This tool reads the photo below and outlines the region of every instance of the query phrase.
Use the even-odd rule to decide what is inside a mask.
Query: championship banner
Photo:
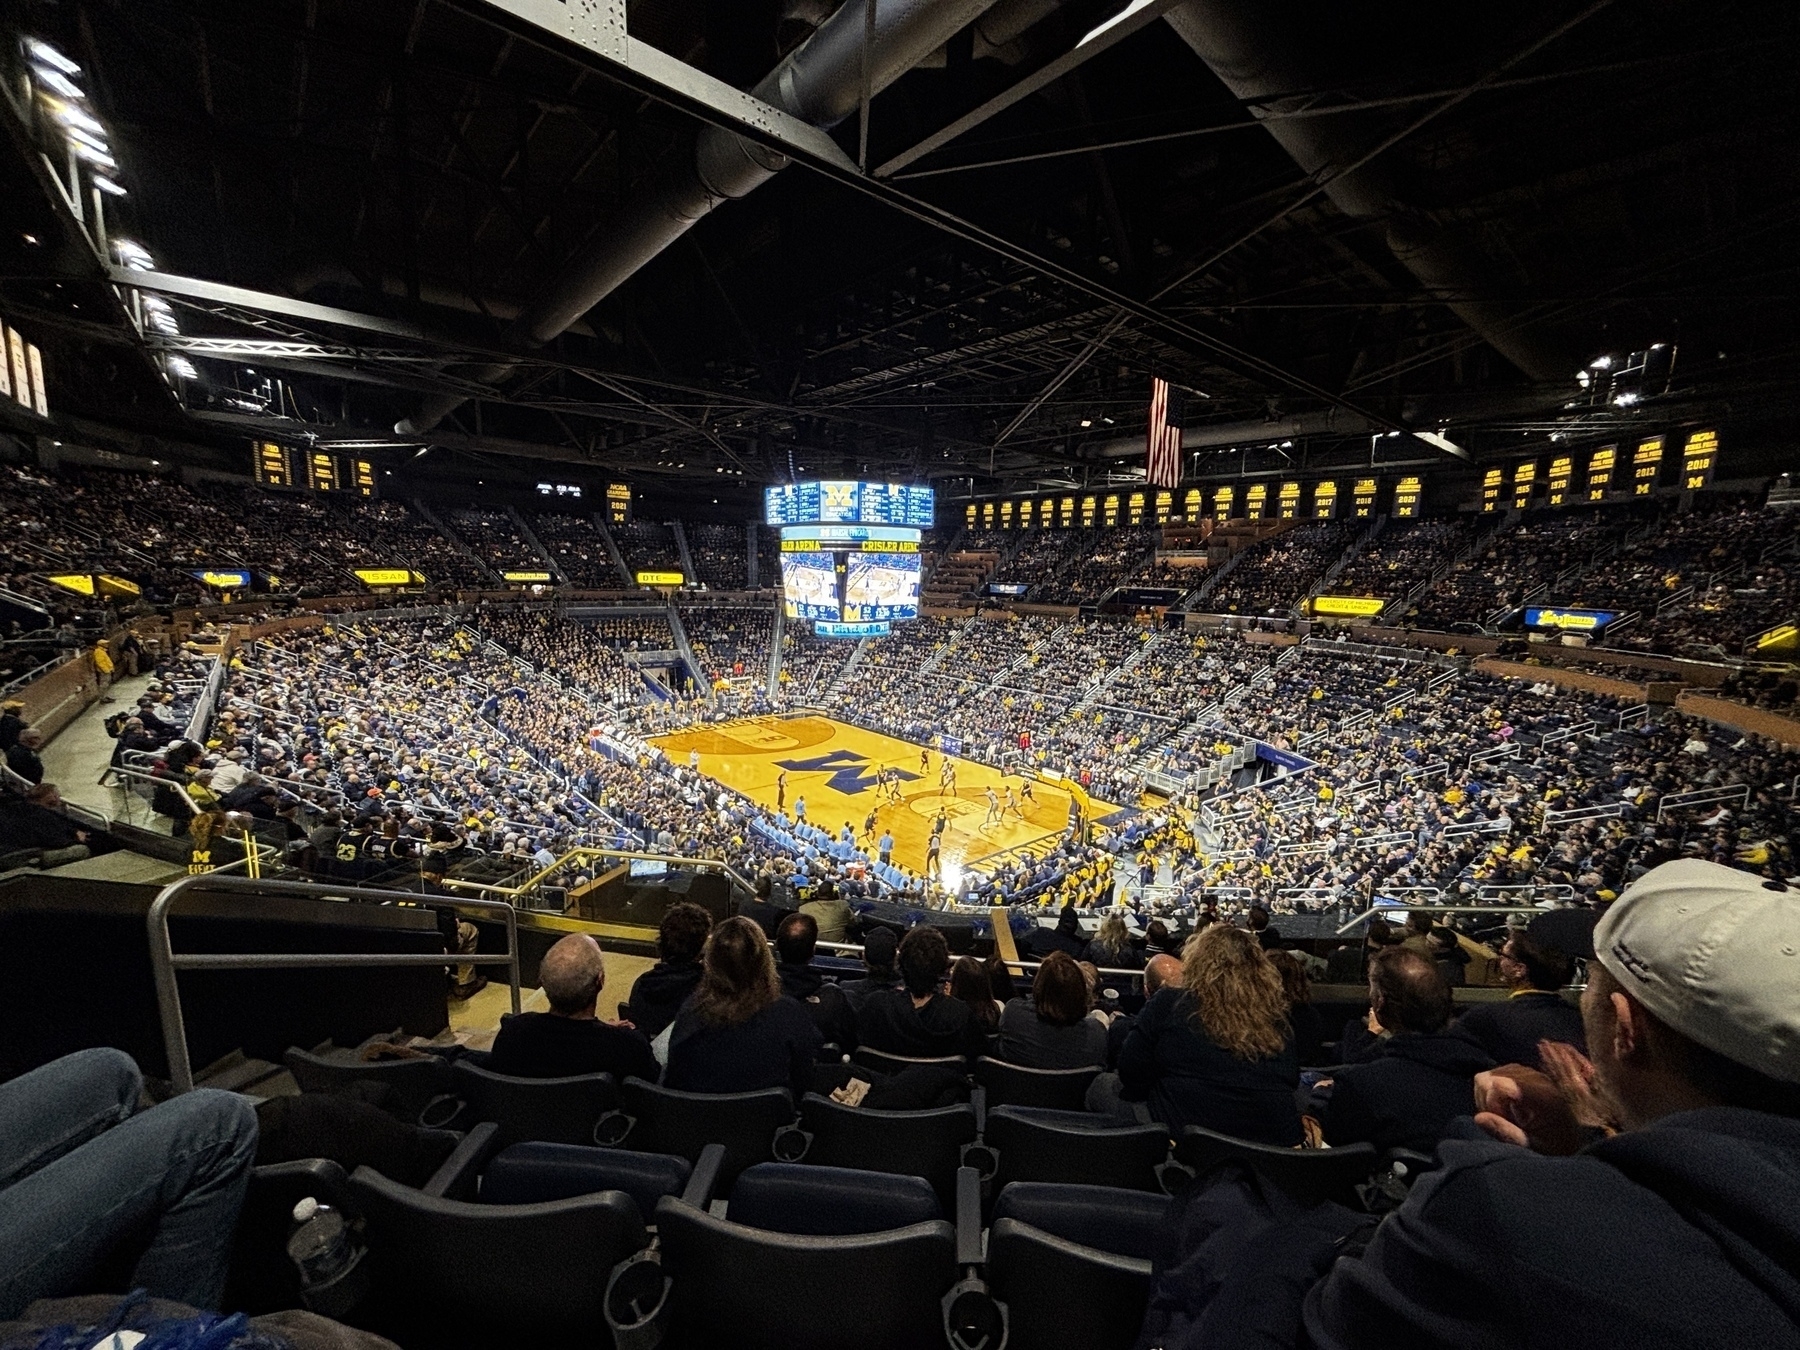
[[[1578,609],[1562,609],[1543,607],[1527,607],[1525,614],[1526,626],[1534,629],[1579,632],[1598,632],[1618,617],[1618,612]]]
[[[1378,615],[1388,602],[1382,598],[1321,595],[1313,598],[1309,603],[1313,614],[1343,617],[1372,617]]]

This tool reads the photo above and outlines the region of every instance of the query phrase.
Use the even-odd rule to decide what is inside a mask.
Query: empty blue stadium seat
[[[734,1223],[781,1233],[820,1236],[840,1236],[881,1232],[943,1218],[937,1195],[922,1178],[880,1172],[785,1163],[761,1163],[742,1172],[731,1190],[727,1216]]]
[[[481,1178],[480,1201],[489,1204],[535,1204],[611,1190],[622,1191],[634,1200],[642,1214],[651,1214],[662,1195],[679,1194],[691,1175],[690,1161],[673,1155],[554,1143],[526,1142],[507,1147],[489,1162]]]

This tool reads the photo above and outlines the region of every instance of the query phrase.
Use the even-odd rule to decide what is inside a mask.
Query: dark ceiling
[[[9,27],[53,41],[76,60],[131,195],[108,203],[113,232],[147,248],[157,269],[406,321],[422,335],[383,338],[244,306],[174,300],[182,338],[140,343],[52,194],[26,127],[15,125],[0,187],[20,228],[0,249],[5,307],[53,326],[61,408],[96,420],[228,447],[252,434],[393,444],[397,460],[426,443],[490,468],[538,455],[639,477],[765,478],[799,470],[970,478],[977,488],[1091,481],[1137,467],[1105,444],[1141,434],[1151,372],[1189,388],[1189,419],[1236,443],[1245,424],[1333,411],[1335,424],[1280,452],[1324,461],[1390,426],[1442,429],[1479,459],[1553,432],[1575,440],[1688,417],[1792,418],[1800,184],[1793,0],[1643,0],[1605,5],[1203,1],[1252,13],[1262,93],[1237,95],[1168,19],[1153,22],[940,148],[866,185],[801,162],[711,214],[547,347],[520,347],[506,322],[694,141],[698,118],[610,74],[602,61],[471,0],[12,0]],[[1000,0],[1045,15],[997,52],[968,28],[872,101],[866,163],[878,167],[1071,48],[1122,0]],[[635,0],[632,36],[743,88],[758,80],[831,0]],[[1676,355],[1630,406],[1568,408],[1578,366],[1660,343]],[[468,365],[508,354],[512,372],[418,437],[393,432],[432,390],[469,389]],[[312,340],[312,354],[208,356],[192,338]],[[1331,169],[1305,164],[1258,117],[1328,145]],[[1419,236],[1458,263],[1453,277],[1404,260]],[[177,345],[199,378],[170,382],[156,368]],[[860,152],[854,116],[833,134],[852,159]]]

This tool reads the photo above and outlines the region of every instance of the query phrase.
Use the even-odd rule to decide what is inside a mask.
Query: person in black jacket
[[[1079,912],[1072,904],[1062,908],[1055,929],[1035,928],[1028,938],[1028,944],[1033,955],[1040,960],[1053,952],[1062,951],[1079,960],[1083,957],[1087,942],[1081,927]]]
[[[787,1086],[797,1100],[808,1090],[821,1037],[804,1007],[781,994],[778,976],[765,936],[754,921],[738,915],[715,925],[703,950],[701,982],[673,1024],[663,1085],[685,1091],[732,1093]]]
[[[783,995],[792,998],[806,1008],[826,1044],[834,1044],[844,1051],[854,1049],[856,1032],[855,1015],[844,995],[811,964],[817,948],[818,924],[811,914],[796,912],[785,917],[776,928],[775,945],[778,958],[777,971]]]
[[[626,1022],[604,1022],[598,1018],[598,1002],[605,980],[603,955],[597,942],[587,934],[568,934],[550,947],[540,962],[539,983],[550,1004],[550,1011],[509,1014],[503,1018],[485,1067],[497,1073],[526,1078],[553,1078],[605,1072],[619,1080],[633,1076],[655,1082],[658,1070],[648,1040]]]
[[[699,985],[702,971],[699,958],[712,925],[711,917],[703,907],[684,901],[668,908],[659,927],[657,964],[637,977],[626,1004],[628,1018],[646,1036],[653,1039],[675,1020],[685,1002]]]
[[[1301,1143],[1303,1133],[1293,1094],[1300,1075],[1280,976],[1251,933],[1216,924],[1190,942],[1183,961],[1183,988],[1164,988],[1146,1003],[1120,1051],[1117,1074],[1101,1074],[1089,1091],[1088,1108],[1121,1118],[1161,1122],[1176,1136],[1190,1123],[1250,1141],[1287,1147]]]
[[[904,986],[901,990],[879,991],[866,996],[857,1009],[857,1032],[860,1045],[891,1054],[917,1058],[939,1058],[961,1055],[973,1058],[986,1053],[988,1040],[967,1004],[946,994],[941,987],[949,967],[948,944],[940,931],[927,925],[909,931],[898,947],[898,963]]]
[[[1499,971],[1513,990],[1505,1003],[1480,1004],[1467,1010],[1456,1025],[1457,1033],[1483,1049],[1497,1063],[1518,1063],[1541,1068],[1539,1041],[1549,1040],[1572,1045],[1586,1054],[1587,1048],[1580,1011],[1557,992],[1572,979],[1574,961],[1560,950],[1539,942],[1523,929],[1512,932],[1502,949]]]
[[[1479,1047],[1448,1030],[1452,1008],[1451,990],[1431,958],[1409,948],[1393,948],[1380,953],[1370,964],[1369,985],[1372,1017],[1389,1033],[1374,1060],[1338,1071],[1321,1124],[1327,1141],[1334,1146],[1367,1141],[1381,1151],[1399,1147],[1432,1154],[1455,1118],[1474,1115],[1474,1074],[1494,1067],[1494,1061]]]
[[[872,928],[864,935],[863,957],[866,974],[857,979],[839,982],[838,988],[856,1009],[869,994],[898,989],[901,982],[895,966],[899,937],[891,928],[878,926]]]
[[[44,736],[36,727],[28,726],[20,731],[15,742],[5,753],[5,766],[34,786],[40,784],[44,776],[44,765],[38,753],[44,743]]]

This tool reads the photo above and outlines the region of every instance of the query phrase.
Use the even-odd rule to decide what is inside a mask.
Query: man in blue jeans
[[[160,1297],[211,1310],[221,1301],[234,1232],[255,1157],[258,1123],[248,1098],[201,1088],[139,1113],[141,1076],[131,1057],[113,1048],[79,1051],[0,1085],[0,1319],[16,1318],[33,1300],[87,1291],[102,1267],[126,1241],[148,1241],[131,1274],[132,1283]]]

